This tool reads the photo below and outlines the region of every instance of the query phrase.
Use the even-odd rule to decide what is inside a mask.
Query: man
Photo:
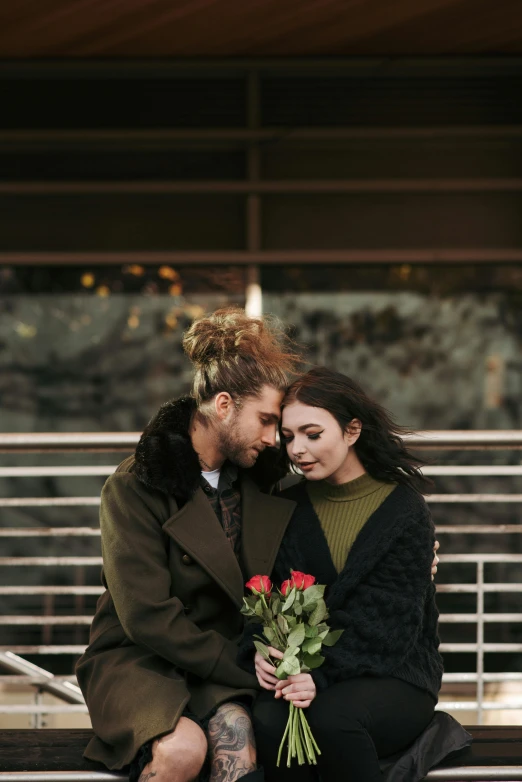
[[[102,493],[101,518],[104,593],[98,603],[89,646],[77,665],[78,679],[90,711],[95,737],[87,747],[86,756],[116,770],[131,763],[131,776],[163,782],[182,782],[197,779],[209,750],[210,780],[261,780],[247,704],[257,692],[257,680],[236,665],[237,645],[242,628],[241,607],[245,580],[257,573],[269,573],[295,503],[265,494],[280,476],[273,458],[263,459],[261,453],[275,444],[283,392],[296,357],[284,347],[284,336],[263,319],[250,319],[239,309],[226,309],[195,322],[184,337],[184,347],[196,370],[192,396],[165,404],[144,431],[134,456],[125,460],[106,483]]]
[[[90,710],[95,735],[84,755],[115,770],[131,764],[130,778],[142,782],[188,782],[197,778],[204,766],[212,782],[238,780],[261,782],[263,775],[256,765],[256,753],[248,707],[258,688],[256,679],[236,664],[237,642],[242,630],[241,608],[245,581],[255,574],[269,574],[295,503],[268,494],[281,475],[274,449],[280,406],[289,373],[295,368],[297,358],[285,345],[284,335],[264,319],[251,319],[238,309],[226,309],[195,322],[185,335],[183,346],[195,369],[192,395],[163,405],[144,431],[134,456],[126,459],[104,485],[101,510],[104,595],[100,598],[91,631],[90,645],[78,663],[77,676]]]

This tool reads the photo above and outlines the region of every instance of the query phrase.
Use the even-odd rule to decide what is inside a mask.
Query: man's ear
[[[215,412],[219,421],[225,421],[234,408],[234,402],[231,396],[228,392],[220,392],[215,396],[214,401]]]
[[[345,438],[350,446],[354,445],[359,438],[360,434],[362,430],[362,422],[358,419],[354,418],[349,423],[346,428],[345,433]]]

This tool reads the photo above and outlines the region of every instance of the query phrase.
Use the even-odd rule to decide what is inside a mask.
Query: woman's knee
[[[153,762],[182,774],[184,778],[189,779],[196,778],[204,763],[207,752],[207,740],[205,734],[196,722],[186,717],[181,717],[174,731],[161,737],[154,742],[152,751]]]

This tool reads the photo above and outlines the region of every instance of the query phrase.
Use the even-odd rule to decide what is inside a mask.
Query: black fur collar
[[[184,502],[191,499],[200,484],[201,472],[198,456],[193,447],[189,435],[190,420],[196,407],[193,397],[186,396],[170,401],[162,405],[156,415],[150,420],[141,437],[135,452],[135,462],[134,471],[139,480],[150,488],[172,495]],[[255,467],[240,472],[249,475],[263,491],[268,491],[286,472],[280,450],[271,448],[265,450],[258,458]]]

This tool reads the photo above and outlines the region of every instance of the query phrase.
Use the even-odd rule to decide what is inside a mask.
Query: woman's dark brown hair
[[[358,419],[362,425],[360,435],[354,446],[357,455],[369,475],[378,480],[409,485],[420,491],[427,491],[432,488],[432,482],[422,474],[419,468],[424,462],[407,450],[402,437],[410,431],[396,424],[385,409],[369,397],[355,381],[342,374],[324,367],[315,367],[290,385],[283,401],[283,407],[297,401],[307,405],[327,410],[337,421],[342,431],[346,431],[353,419]]]
[[[268,317],[249,317],[239,307],[226,307],[195,321],[183,336],[183,347],[195,370],[192,394],[199,406],[220,392],[226,391],[238,402],[245,396],[257,396],[265,385],[285,391],[291,375],[295,375],[299,357],[277,321]]]

